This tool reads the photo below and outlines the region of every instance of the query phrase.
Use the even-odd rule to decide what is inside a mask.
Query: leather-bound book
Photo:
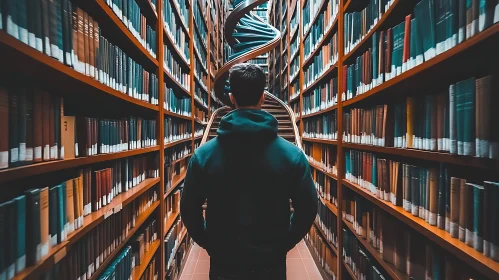
[[[6,88],[0,85],[0,131],[3,131],[0,134],[0,169],[4,169],[9,167],[9,107],[9,94]]]

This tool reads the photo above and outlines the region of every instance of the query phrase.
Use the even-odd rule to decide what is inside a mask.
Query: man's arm
[[[310,229],[316,217],[318,205],[318,197],[314,182],[312,178],[308,161],[303,153],[300,152],[295,163],[295,166],[292,175],[296,179],[292,181],[291,198],[294,210],[294,212],[291,218],[289,241],[289,245],[288,249],[292,248],[303,239]]]
[[[194,241],[204,248],[206,245],[205,221],[203,215],[202,205],[205,203],[206,197],[202,184],[202,171],[198,161],[194,153],[189,163],[186,176],[183,190],[180,203],[180,209],[182,220],[190,235]]]

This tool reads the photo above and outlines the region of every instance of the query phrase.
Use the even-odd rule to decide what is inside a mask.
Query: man
[[[250,64],[238,64],[231,69],[229,79],[232,92],[230,98],[237,108],[222,118],[216,137],[195,151],[190,161],[180,204],[181,217],[190,235],[201,247],[205,248],[210,256],[210,279],[225,280],[286,280],[286,255],[308,232],[316,216],[318,199],[314,184],[306,157],[300,149],[277,135],[278,121],[270,114],[261,110],[264,99],[265,75],[260,67]],[[207,200],[206,221],[203,217],[202,206]],[[292,200],[294,215],[290,214],[290,199]]]

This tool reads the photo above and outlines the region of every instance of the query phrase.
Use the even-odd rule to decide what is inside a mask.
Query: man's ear
[[[261,97],[259,101],[259,105],[260,107],[264,104],[265,100],[265,92],[264,92]]]
[[[235,99],[232,94],[233,93],[229,93],[230,100],[237,108],[237,104]]]

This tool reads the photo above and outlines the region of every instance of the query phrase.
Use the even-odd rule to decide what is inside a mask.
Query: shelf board
[[[335,175],[326,171],[326,170],[310,161],[309,160],[309,165],[315,169],[323,173],[329,177],[333,179],[338,180],[337,175]]]
[[[393,0],[392,4],[389,8],[381,17],[378,21],[358,44],[349,52],[343,56],[343,60],[344,62],[348,60],[350,58],[369,40],[373,33],[377,31],[390,15],[398,4],[402,1],[400,0]],[[348,5],[352,2],[354,1],[350,0],[348,4]],[[346,65],[345,63],[343,64]]]
[[[192,153],[189,154],[174,161],[172,161],[172,165],[188,158],[189,157],[190,157],[194,154]]]
[[[138,217],[134,228],[131,229],[126,237],[104,261],[91,277],[87,280],[92,280],[99,279],[100,274],[101,274],[107,269],[110,262],[114,260],[118,253],[120,253],[123,248],[142,225],[158,206],[159,206],[160,202],[156,201],[144,212]]]
[[[302,137],[302,141],[305,141],[318,143],[334,145],[338,145],[338,141],[337,140],[321,139],[312,138]]]
[[[304,67],[308,65],[311,61],[313,61],[314,56],[322,49],[321,47],[333,32],[334,29],[335,31],[335,26],[337,25],[338,21],[338,17],[337,15],[332,24],[317,46],[311,53],[309,57],[304,62],[302,65],[302,67]]]
[[[200,65],[201,65],[201,69],[204,73],[208,74],[208,70],[205,64],[204,62],[203,64],[203,60],[197,47],[196,48],[196,44],[193,44],[194,52],[194,53],[198,60]]]
[[[195,103],[199,106],[196,107],[200,107],[200,109],[208,110],[208,106],[203,104],[204,103],[202,103],[196,98],[194,98]],[[205,92],[209,94],[209,92],[205,91]]]
[[[182,85],[165,69],[164,74],[166,75],[164,76],[168,78],[169,82],[170,81],[173,83],[177,90],[179,90],[184,94],[187,96],[191,97],[192,96],[189,90],[187,89]]]
[[[196,117],[195,119],[194,117],[194,121],[199,124],[204,125],[204,126],[207,125],[207,122],[205,122]]]
[[[0,183],[10,181],[27,177],[61,170],[66,169],[79,167],[96,163],[119,159],[133,156],[152,152],[160,150],[159,146],[144,148],[115,153],[98,155],[86,157],[80,157],[72,159],[49,161],[18,167],[0,170]]]
[[[335,214],[336,217],[341,217],[338,214],[338,210],[336,206],[337,205],[335,205],[323,198],[319,196],[320,200],[324,203],[333,214]]]
[[[182,119],[191,121],[192,119],[192,117],[191,116],[187,116],[172,112],[169,111],[165,109],[164,112],[164,114],[170,116]]]
[[[339,63],[336,63],[331,66],[330,66],[328,70],[327,70],[318,78],[309,86],[302,91],[302,95],[303,94],[307,92],[313,88],[332,72],[332,71],[337,70],[338,64]]]
[[[83,94],[88,98],[107,96],[111,98],[110,103],[114,100],[120,100],[129,104],[154,111],[159,111],[159,107],[150,103],[139,100],[105,85],[94,79],[79,72],[57,60],[44,54],[24,43],[20,41],[3,31],[0,31],[0,50],[6,59],[2,67],[1,71],[7,73],[12,71],[12,66],[27,76],[36,78],[47,84],[58,84],[61,92],[67,92],[67,96],[73,98],[79,97],[83,100]]]
[[[118,17],[113,11],[112,8],[107,5],[104,0],[94,0],[95,3],[109,19],[119,30],[119,32],[113,32],[113,34],[122,34],[127,37],[127,40],[139,50],[142,54],[142,56],[146,57],[150,62],[150,63],[154,64],[157,69],[158,65],[158,62],[147,50],[132,34],[131,32]],[[98,23],[101,24],[101,22]]]
[[[130,279],[141,279],[142,276],[146,270],[148,268],[149,264],[154,257],[157,251],[160,246],[160,243],[161,239],[156,239],[153,243],[149,245],[149,249],[144,255],[142,260],[142,264],[135,266],[132,270],[132,278]]]
[[[186,171],[185,171],[178,175],[175,175],[172,179],[172,183],[170,188],[165,192],[164,197],[165,198],[166,198],[172,193],[173,193],[183,180],[185,179],[186,175]]]
[[[496,24],[479,33],[473,37],[457,45],[453,48],[445,52],[440,54],[429,60],[381,84],[366,92],[343,102],[343,106],[346,107],[361,101],[371,96],[387,90],[393,90],[395,86],[400,86],[404,83],[410,82],[410,80],[415,79],[424,73],[428,73],[430,70],[434,72],[439,72],[438,69],[443,71],[446,69],[443,64],[452,60],[457,60],[459,59],[458,55],[465,53],[468,49],[481,43],[485,43],[495,37],[498,37],[499,31],[499,24]]]
[[[342,147],[347,148],[384,154],[424,160],[438,162],[447,163],[456,165],[495,170],[499,169],[499,161],[491,159],[468,156],[456,155],[448,153],[422,150],[387,147],[382,147],[362,144],[342,143]]]
[[[400,271],[392,264],[388,263],[383,259],[383,255],[374,248],[368,241],[357,235],[351,223],[344,219],[343,218],[343,223],[351,232],[369,253],[376,261],[386,272],[391,279],[400,280],[409,280],[409,276]]]
[[[356,278],[355,274],[349,266],[344,262],[343,261],[343,265],[345,269],[353,280],[357,280],[357,276]],[[353,0],[349,0],[351,1]]]
[[[164,147],[166,149],[188,141],[192,141],[192,137],[189,137],[189,138],[177,140],[172,142],[166,143]]]
[[[396,206],[389,202],[382,201],[378,199],[368,191],[363,189],[359,186],[346,180],[342,180],[342,184],[367,199],[405,224],[409,226],[435,243],[446,250],[453,255],[469,265],[485,276],[493,279],[497,279],[499,275],[499,262],[496,262],[473,249],[457,239],[452,237],[448,232],[431,225],[419,218],[414,216],[410,213],[405,211],[402,207]]]
[[[318,111],[317,112],[305,115],[302,116],[302,119],[313,117],[319,115],[332,111],[336,110],[338,107],[338,105],[336,104],[326,109]]]
[[[172,213],[171,215],[166,221],[163,226],[164,228],[164,232],[163,230],[165,237],[167,234],[170,230],[176,221],[180,214],[179,212],[175,213]]]

